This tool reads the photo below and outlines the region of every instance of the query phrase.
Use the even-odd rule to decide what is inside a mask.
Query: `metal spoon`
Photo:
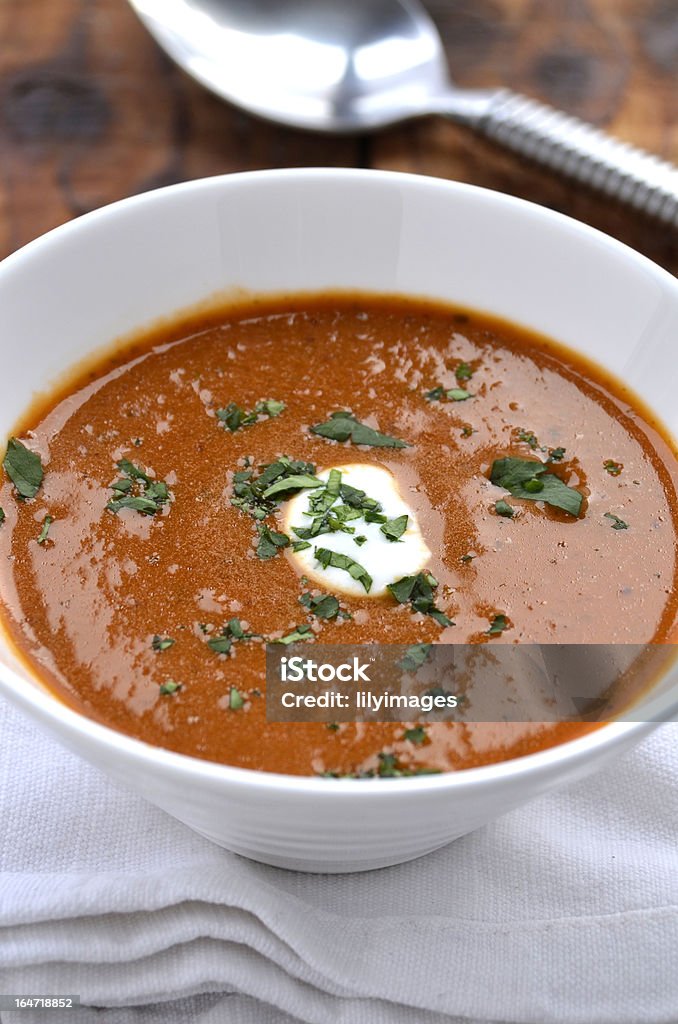
[[[298,128],[331,133],[366,132],[434,113],[468,126],[517,152],[678,227],[678,169],[667,162],[613,138],[583,122],[509,90],[474,90],[457,88],[450,80],[439,34],[425,10],[414,0],[129,0],[147,27],[166,52],[195,79],[228,101],[260,117]]]

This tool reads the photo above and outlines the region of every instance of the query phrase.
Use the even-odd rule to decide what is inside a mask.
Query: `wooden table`
[[[314,136],[261,123],[227,106],[185,76],[165,58],[123,0],[0,0],[0,257],[57,224],[121,197],[178,181],[241,169],[309,165],[354,166],[399,169],[467,181],[521,196],[565,212],[622,239],[674,272],[678,272],[678,234],[535,168],[443,120],[420,121],[366,138],[336,139]],[[457,83],[477,87],[503,84],[543,99],[678,163],[678,0],[429,0],[428,5],[442,32]]]

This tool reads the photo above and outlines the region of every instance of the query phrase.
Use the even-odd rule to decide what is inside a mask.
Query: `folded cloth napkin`
[[[31,1011],[1,1012],[2,1023],[43,1021],[166,1024],[449,1024],[460,1021],[541,1024],[674,1024],[678,1019],[678,724],[666,725],[610,769],[570,789],[542,799],[419,861],[379,871],[347,876],[307,875],[255,864],[216,847],[135,796],[125,792],[40,733],[16,711],[0,701],[0,994],[78,994],[83,1007],[62,1017]]]

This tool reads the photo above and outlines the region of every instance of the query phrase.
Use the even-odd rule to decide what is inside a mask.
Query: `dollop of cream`
[[[361,491],[381,504],[381,513],[391,521],[407,514],[407,528],[398,541],[390,541],[382,531],[380,523],[370,523],[361,517],[349,521],[346,525],[353,529],[353,533],[339,531],[323,533],[308,540],[311,546],[300,551],[289,550],[289,557],[300,572],[323,588],[356,597],[381,597],[387,593],[387,586],[405,576],[414,575],[423,570],[431,556],[414,513],[400,493],[396,479],[388,469],[380,465],[359,463],[327,468],[316,475],[326,483],[333,468],[341,472],[341,483]],[[298,539],[293,527],[309,528],[313,522],[310,503],[317,490],[303,490],[287,503],[285,514],[285,532],[294,540]],[[359,579],[354,579],[347,570],[329,565],[325,568],[318,560],[315,552],[319,547],[345,555],[362,566],[373,580],[368,593]],[[366,537],[363,543],[356,543],[355,538]],[[340,497],[335,504],[343,504]]]

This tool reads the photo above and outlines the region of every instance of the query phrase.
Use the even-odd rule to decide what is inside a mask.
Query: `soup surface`
[[[582,723],[430,723],[415,731],[405,723],[268,723],[264,697],[265,642],[295,635],[328,643],[644,643],[676,639],[676,455],[640,403],[599,370],[561,347],[489,316],[417,302],[361,296],[329,295],[255,303],[177,322],[128,343],[32,412],[8,452],[0,495],[0,586],[5,626],[22,655],[65,702],[117,730],[182,753],[243,767],[299,774],[446,771],[513,757],[564,741],[593,726]],[[406,511],[389,519],[385,489],[345,489],[323,519],[330,469],[368,465],[386,472]],[[290,522],[290,502],[323,499],[301,522]],[[376,559],[388,576],[381,592],[363,564]],[[337,544],[349,559],[322,565]],[[415,560],[399,571],[405,549]],[[387,589],[407,577],[414,587]]]

